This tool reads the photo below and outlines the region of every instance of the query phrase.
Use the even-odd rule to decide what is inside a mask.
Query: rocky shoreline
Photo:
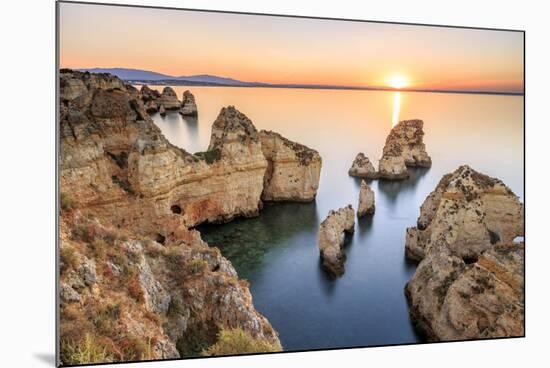
[[[478,172],[467,166],[461,166],[454,172],[443,177],[435,189],[426,199],[422,206],[416,227],[407,229],[406,242],[406,255],[409,259],[420,262],[415,273],[404,289],[410,306],[410,317],[417,330],[430,341],[443,341],[518,336],[524,336],[524,242],[514,242],[515,237],[524,235],[523,205],[515,194],[501,181]]]
[[[317,152],[272,132],[258,132],[250,120],[232,106],[223,108],[213,125],[210,145],[207,151],[193,155],[169,143],[150,119],[149,112],[178,111],[184,115],[197,114],[194,98],[187,90],[181,103],[170,86],[159,93],[144,85],[140,91],[109,74],[95,74],[62,69],[60,73],[60,128],[61,240],[60,244],[61,264],[61,335],[62,353],[92,337],[107,351],[111,361],[173,358],[196,355],[215,344],[219,331],[239,329],[271,351],[282,349],[277,334],[267,319],[254,309],[247,283],[239,279],[230,262],[222,256],[217,248],[209,247],[192,227],[205,222],[225,222],[239,216],[258,216],[263,200],[310,201],[314,199],[318,188],[321,159]],[[106,312],[105,321],[89,323],[99,314]]]
[[[61,187],[60,244],[60,296],[62,357],[70,363],[69,352],[75,346],[92,342],[105,351],[102,361],[123,361],[187,357],[214,352],[220,335],[236,331],[267,351],[283,350],[277,333],[266,318],[255,309],[247,281],[239,278],[231,262],[222,256],[219,249],[208,245],[194,227],[204,223],[224,223],[239,217],[258,217],[265,202],[314,202],[319,187],[322,159],[317,151],[268,130],[258,131],[251,120],[234,106],[222,107],[213,123],[208,150],[192,154],[169,143],[148,114],[195,116],[199,114],[193,93],[184,91],[181,102],[173,89],[166,86],[161,93],[143,84],[140,90],[109,74],[97,74],[61,69],[60,74],[60,183]],[[422,205],[416,226],[406,229],[405,256],[419,265],[405,289],[411,319],[417,330],[430,342],[523,335],[524,301],[523,268],[525,244],[513,241],[524,234],[523,205],[505,184],[463,165],[454,172],[444,176]],[[362,152],[357,154],[347,174],[361,179],[356,214],[351,204],[329,213],[318,229],[318,246],[322,267],[332,276],[344,274],[346,234],[354,233],[355,219],[375,214],[375,198],[368,179],[401,180],[409,178],[409,167],[430,167],[432,161],[426,150],[422,120],[405,120],[396,125],[387,136],[378,170]]]

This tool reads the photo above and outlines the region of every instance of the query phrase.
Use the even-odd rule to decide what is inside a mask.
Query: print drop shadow
[[[380,193],[385,196],[389,203],[394,204],[397,200],[400,195],[411,192],[414,192],[415,188],[421,179],[423,177],[424,177],[429,170],[429,168],[408,168],[409,173],[410,175],[408,179],[402,180],[396,180],[378,179],[378,188]]]

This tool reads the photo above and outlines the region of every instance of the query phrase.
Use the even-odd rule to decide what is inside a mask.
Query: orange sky
[[[176,76],[199,74],[210,74],[247,81],[365,86],[387,86],[392,77],[397,74],[407,77],[408,87],[415,88],[508,91],[520,92],[523,88],[523,34],[519,32],[493,31],[294,18],[245,15],[78,4],[60,3],[60,66],[70,68],[119,67],[149,70]]]

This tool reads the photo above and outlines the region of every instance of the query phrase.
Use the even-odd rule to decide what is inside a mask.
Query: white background
[[[150,1],[128,0],[134,4],[347,18],[520,29],[526,30],[527,72],[526,76],[527,172],[526,201],[527,215],[527,337],[523,339],[362,349],[309,353],[295,353],[261,356],[125,365],[129,367],[215,367],[264,368],[314,365],[319,367],[368,365],[374,367],[405,364],[409,367],[456,367],[471,366],[516,367],[533,362],[548,362],[549,333],[548,272],[549,253],[547,207],[548,154],[545,150],[549,136],[547,107],[550,103],[549,86],[549,37],[548,10],[543,9],[545,1],[465,0],[449,2],[439,0],[429,1],[315,1],[280,0],[262,1],[242,0],[222,1]],[[37,367],[54,365],[54,226],[55,222],[54,193],[54,121],[55,115],[54,78],[54,0],[23,1],[2,1],[0,14],[1,64],[0,168],[0,367]],[[175,39],[183,39],[183,35],[174,35]]]

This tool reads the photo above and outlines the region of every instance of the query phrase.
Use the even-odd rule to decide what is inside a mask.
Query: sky
[[[66,68],[120,67],[148,70],[175,76],[202,74],[209,74],[251,82],[306,84],[323,84],[343,86],[374,86],[458,90],[475,90],[505,92],[521,92],[523,88],[523,36],[522,32],[481,30],[297,18],[113,6],[60,3],[60,66]]]

